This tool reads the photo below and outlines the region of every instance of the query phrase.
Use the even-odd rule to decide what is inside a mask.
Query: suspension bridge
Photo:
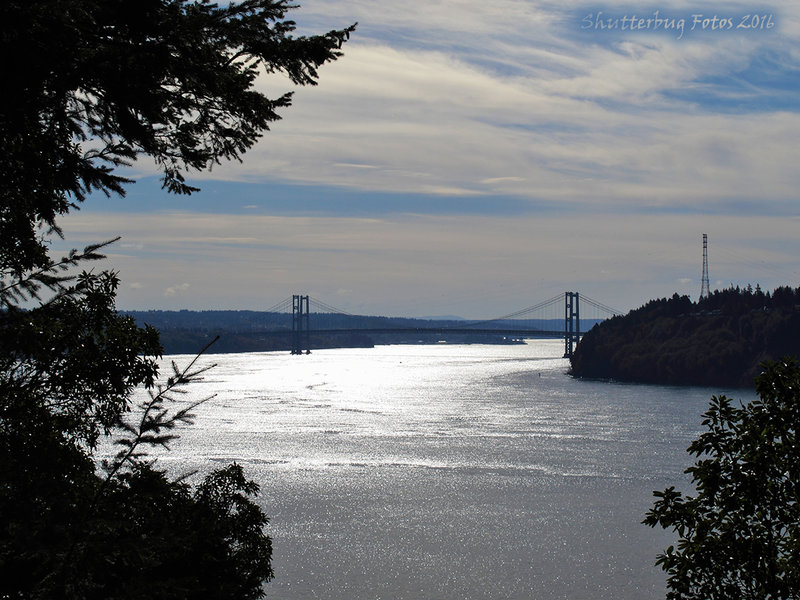
[[[280,302],[268,309],[268,313],[291,313],[291,353],[299,355],[310,353],[313,337],[352,334],[387,335],[391,334],[501,336],[514,339],[551,337],[564,337],[564,357],[571,357],[575,347],[583,332],[595,324],[621,312],[577,292],[565,292],[534,305],[504,316],[477,321],[435,320],[383,317],[366,317],[349,313],[308,295],[297,294]],[[288,331],[282,328],[272,333],[285,335]]]

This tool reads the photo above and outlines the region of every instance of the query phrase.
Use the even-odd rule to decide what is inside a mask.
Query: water
[[[206,470],[236,460],[263,488],[259,502],[270,517],[276,579],[267,585],[267,596],[284,600],[435,599],[663,599],[664,575],[653,564],[656,554],[672,541],[668,534],[639,524],[652,503],[652,491],[685,482],[683,471],[691,462],[684,449],[700,431],[700,419],[714,390],[581,381],[568,377],[561,342],[546,340],[513,346],[385,346],[372,349],[321,350],[300,358],[279,352],[208,356],[217,365],[202,382],[191,387],[191,396],[218,395],[199,409],[197,421],[161,460],[172,471]],[[741,399],[743,391],[728,392]]]

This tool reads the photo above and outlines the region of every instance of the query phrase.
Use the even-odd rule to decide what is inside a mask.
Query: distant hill
[[[254,311],[217,310],[197,311],[182,310],[178,311],[146,311],[127,311],[140,325],[149,324],[159,331],[165,354],[187,354],[196,352],[216,336],[221,337],[210,351],[220,353],[290,350],[292,343],[292,314]],[[426,333],[418,330],[428,328],[464,328],[467,322],[456,317],[450,318],[419,319],[377,316],[362,316],[338,314],[311,313],[312,331],[310,338],[311,348],[368,347],[381,344],[414,344],[444,341],[451,343],[485,343],[506,344],[520,341],[503,336],[477,333]],[[564,327],[562,321],[542,321],[533,326],[548,330],[557,330]],[[474,329],[514,327],[519,325],[506,321],[492,321]],[[317,334],[312,330],[361,329],[350,333]],[[370,331],[372,329],[409,329],[404,333],[390,333]]]
[[[749,286],[743,289],[737,287],[715,292],[695,304],[686,296],[674,295],[668,299],[654,300],[624,316],[612,318],[590,329],[577,346],[571,361],[571,371],[574,376],[663,384],[752,387],[754,377],[761,371],[759,366],[764,360],[800,355],[800,288],[780,287],[770,294]]]

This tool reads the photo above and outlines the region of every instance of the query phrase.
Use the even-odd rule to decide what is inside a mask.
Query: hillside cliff
[[[668,299],[654,300],[628,314],[605,321],[587,332],[577,347],[571,360],[571,371],[574,376],[663,384],[751,387],[763,361],[789,355],[800,355],[800,288],[780,287],[770,294],[749,286],[744,289],[732,288],[715,292],[694,304],[688,297],[675,295]]]

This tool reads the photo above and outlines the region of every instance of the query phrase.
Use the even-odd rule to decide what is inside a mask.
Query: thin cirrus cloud
[[[796,167],[796,141],[800,136],[800,9],[786,4],[771,9],[738,2],[670,2],[668,6],[636,6],[611,1],[601,5],[567,2],[445,0],[441,1],[307,0],[292,15],[306,34],[360,22],[340,61],[321,68],[319,86],[296,90],[293,105],[240,163],[224,164],[196,177],[204,191],[189,198],[164,196],[140,164],[141,179],[124,202],[91,200],[72,223],[90,223],[92,211],[104,211],[109,233],[121,232],[144,249],[121,249],[119,257],[145,285],[123,303],[140,305],[166,302],[143,294],[172,287],[178,276],[191,287],[191,297],[233,307],[253,307],[254,299],[224,298],[224,289],[241,289],[237,270],[260,264],[260,282],[249,287],[257,295],[273,297],[266,287],[327,290],[341,301],[374,301],[378,313],[388,300],[430,297],[460,294],[476,282],[510,289],[527,268],[532,287],[591,285],[595,297],[624,309],[656,295],[697,289],[697,252],[686,245],[709,231],[713,250],[740,247],[739,258],[716,262],[721,282],[761,281],[763,287],[793,282],[798,272],[791,259],[800,175]],[[636,31],[599,28],[597,17],[656,16],[685,19],[684,30]],[[738,24],[755,8],[772,19],[760,29],[704,30],[702,19],[718,14]],[[129,214],[150,215],[176,234],[155,240]],[[287,81],[272,75],[258,82],[273,97],[289,89]],[[654,269],[655,257],[672,257],[670,264]],[[463,257],[470,257],[470,268],[462,273]],[[259,253],[242,259],[242,248]],[[541,300],[532,289],[522,295]],[[225,270],[208,276],[213,265]]]
[[[332,186],[375,192],[452,196],[508,194],[537,201],[551,198],[570,205],[603,203],[614,208],[685,206],[684,197],[699,197],[705,209],[732,201],[737,205],[756,192],[779,206],[793,199],[798,177],[789,153],[799,132],[797,70],[796,15],[785,8],[774,16],[774,29],[752,32],[691,31],[679,41],[669,34],[581,30],[583,20],[601,9],[528,2],[479,3],[470,1],[399,3],[346,1],[306,2],[298,12],[311,30],[359,20],[361,24],[340,61],[324,67],[319,87],[296,91],[295,104],[240,164],[223,165],[204,177],[268,184],[278,182]],[[738,22],[748,5],[711,3],[705,11],[723,14]],[[690,22],[696,10],[677,2],[659,14],[681,15]],[[651,14],[651,9],[628,10],[608,5],[603,15]],[[261,85],[277,94],[284,83],[272,77]]]
[[[677,292],[695,296],[699,290],[699,228],[709,233],[712,278],[729,283],[737,277],[766,285],[800,275],[796,262],[800,241],[795,234],[799,219],[744,216],[704,216],[678,214],[622,219],[616,214],[593,214],[591,219],[576,219],[572,214],[520,215],[395,215],[382,217],[164,213],[154,216],[146,213],[124,215],[126,237],[140,241],[144,251],[111,248],[110,256],[124,280],[148,283],[120,294],[121,305],[126,308],[261,309],[276,304],[293,293],[306,293],[354,313],[399,315],[460,314],[468,318],[499,316],[533,304],[572,288],[622,310]],[[120,226],[119,214],[89,212],[70,216],[64,227],[85,240],[99,235],[106,237]],[[237,237],[220,238],[219,231],[236,232]],[[157,291],[172,288],[168,296]]]
[[[701,199],[703,210],[748,198],[757,193],[779,207],[793,199],[798,180],[790,152],[800,128],[796,68],[787,60],[798,50],[785,33],[792,25],[791,15],[779,15],[781,28],[748,35],[697,33],[678,41],[662,35],[625,35],[579,31],[577,11],[521,10],[531,3],[508,3],[514,10],[495,10],[483,15],[472,2],[440,3],[418,15],[411,9],[379,11],[376,3],[352,5],[380,21],[359,31],[340,62],[325,68],[319,89],[297,91],[295,105],[241,166],[220,170],[228,177],[254,181],[276,178],[286,181],[340,186],[365,190],[438,195],[507,194],[533,199],[554,198],[563,203],[593,206],[598,201],[617,208],[685,206],[687,196]],[[350,3],[325,3],[327,18]],[[521,44],[512,54],[505,54],[512,39]],[[516,71],[502,66],[516,60]]]

